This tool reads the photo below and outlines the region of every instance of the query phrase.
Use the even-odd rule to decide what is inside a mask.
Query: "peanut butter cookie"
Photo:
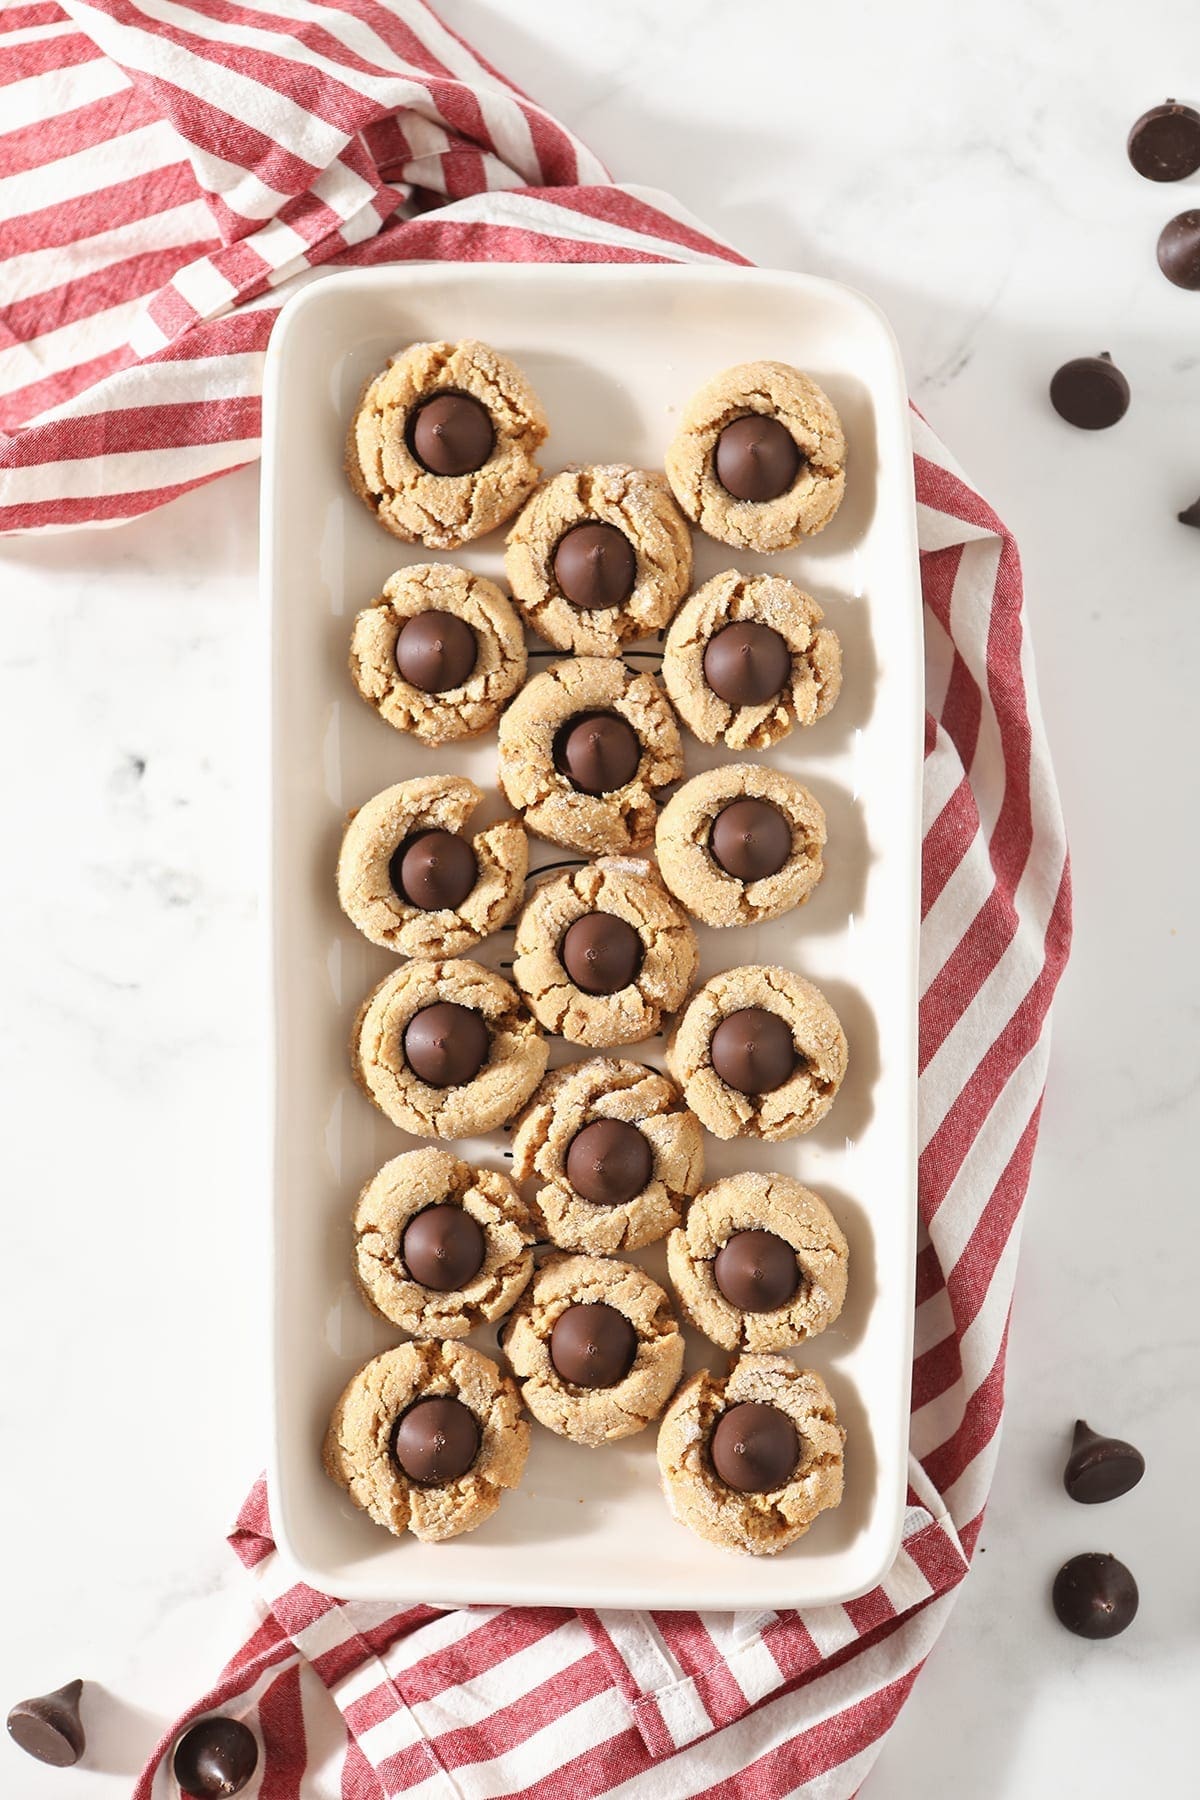
[[[510,603],[495,584],[467,570],[444,564],[417,564],[395,572],[385,584],[382,597],[357,615],[352,632],[349,667],[358,691],[388,724],[434,747],[490,730],[526,675],[524,631]]]
[[[847,1044],[835,1012],[816,987],[798,974],[777,966],[741,966],[718,973],[696,991],[681,1016],[667,1052],[668,1067],[679,1082],[686,1101],[707,1128],[722,1139],[750,1136],[775,1141],[807,1133],[829,1112],[849,1062]]]
[[[365,389],[347,436],[345,466],[352,488],[387,529],[400,540],[451,550],[495,528],[513,514],[536,484],[541,471],[535,456],[549,429],[540,401],[516,364],[483,342],[465,341],[410,344]]]
[[[816,601],[785,578],[771,575],[748,577],[730,569],[712,578],[687,600],[673,622],[666,641],[661,677],[683,722],[705,744],[723,743],[729,750],[768,748],[789,734],[796,725],[808,727],[832,708],[841,690],[841,649],[836,633],[821,626],[823,614]]]
[[[656,849],[663,882],[694,917],[713,927],[755,924],[775,918],[806,902],[822,874],[826,826],[823,808],[801,784],[778,770],[754,764],[725,764],[692,778],[674,794],[660,815],[656,831]]]
[[[479,1526],[496,1511],[505,1490],[518,1486],[528,1453],[530,1429],[522,1414],[517,1388],[491,1359],[464,1345],[428,1341],[406,1343],[371,1360],[351,1379],[336,1405],[324,1443],[324,1469],[372,1519],[399,1537],[407,1530],[426,1543],[444,1541]]]
[[[600,1047],[637,1042],[657,1035],[665,1012],[672,1012],[682,1003],[697,967],[696,935],[682,909],[669,897],[649,863],[640,859],[601,858],[598,862],[540,883],[528,901],[517,924],[513,978],[539,1024],[577,1044]]]
[[[559,1248],[602,1255],[637,1249],[664,1237],[680,1221],[685,1201],[698,1190],[703,1179],[704,1145],[699,1121],[684,1107],[677,1087],[667,1076],[634,1061],[597,1058],[561,1067],[547,1074],[517,1123],[513,1143],[513,1174],[516,1181],[540,1180],[534,1203],[548,1236]]]
[[[668,1241],[668,1269],[682,1309],[694,1327],[726,1350],[774,1351],[806,1341],[835,1321],[844,1305],[849,1248],[825,1202],[794,1179],[781,1174],[744,1172],[717,1182],[698,1195],[689,1208],[684,1226],[672,1232]]]
[[[621,465],[601,465],[563,472],[541,485],[509,531],[504,565],[515,603],[528,625],[554,647],[578,655],[618,655],[624,644],[653,633],[665,625],[690,584],[691,536],[662,475]]]
[[[684,760],[672,710],[653,676],[633,673],[618,660],[591,657],[562,661],[531,679],[501,719],[499,777],[508,800],[524,814],[528,828],[553,842],[589,855],[623,853],[645,846],[654,835],[658,791],[682,777]]]
[[[350,815],[338,862],[338,896],[345,914],[371,942],[401,955],[421,958],[458,955],[508,923],[522,898],[529,854],[523,823],[514,818],[502,820],[469,838],[464,830],[469,817],[483,798],[482,790],[465,777],[442,775],[416,778],[387,788]]]
[[[821,530],[836,512],[844,493],[846,446],[841,422],[826,394],[811,378],[785,362],[761,361],[728,368],[701,388],[686,405],[678,432],[665,456],[666,473],[679,504],[690,520],[720,542],[757,552],[778,552]]]
[[[682,1372],[684,1345],[665,1292],[637,1266],[600,1257],[551,1255],[542,1263],[504,1331],[504,1350],[531,1413],[547,1428],[578,1443],[594,1447],[638,1432],[662,1411]]]
[[[354,1265],[361,1291],[372,1310],[417,1338],[459,1339],[483,1321],[492,1321],[510,1309],[532,1275],[535,1228],[530,1212],[509,1180],[499,1172],[473,1167],[444,1150],[429,1147],[403,1154],[388,1161],[362,1189],[354,1214]]]
[[[540,1031],[511,985],[492,971],[467,958],[409,962],[391,973],[368,995],[360,1010],[351,1035],[351,1059],[356,1080],[376,1106],[399,1128],[419,1137],[464,1138],[496,1128],[516,1113],[529,1098],[544,1073],[548,1052]]]
[[[659,1431],[657,1451],[664,1492],[673,1516],[701,1537],[721,1547],[753,1555],[773,1555],[804,1535],[820,1512],[838,1506],[842,1500],[844,1430],[838,1425],[834,1401],[819,1374],[799,1369],[783,1355],[741,1355],[723,1380],[703,1369],[686,1381],[670,1404]]]

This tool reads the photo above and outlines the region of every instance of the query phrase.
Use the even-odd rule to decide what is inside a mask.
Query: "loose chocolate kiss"
[[[1177,515],[1179,522],[1192,527],[1200,528],[1200,499],[1198,499]]]
[[[612,1387],[624,1379],[636,1358],[638,1342],[637,1333],[627,1317],[617,1309],[604,1303],[579,1303],[567,1307],[555,1323],[550,1336],[550,1359],[561,1378],[571,1385],[592,1389]]]
[[[225,1800],[242,1792],[251,1780],[258,1763],[258,1744],[253,1732],[240,1720],[224,1717],[214,1717],[199,1721],[185,1733],[176,1746],[173,1759],[174,1777],[187,1800]]]
[[[553,555],[553,573],[560,590],[571,605],[582,612],[619,607],[632,593],[636,580],[636,557],[630,542],[616,526],[602,522],[587,522],[575,526],[561,538]]]
[[[414,1281],[436,1292],[448,1292],[462,1289],[480,1270],[486,1257],[486,1240],[479,1223],[458,1205],[442,1203],[424,1208],[412,1218],[402,1234],[400,1249],[402,1259]]]
[[[736,1091],[753,1096],[772,1092],[784,1084],[795,1071],[797,1060],[791,1030],[780,1016],[766,1009],[753,1007],[731,1013],[718,1025],[711,1038],[709,1053],[713,1068],[720,1079]]]
[[[424,693],[443,693],[462,686],[470,677],[476,665],[478,650],[477,640],[469,625],[458,615],[435,609],[417,614],[407,620],[398,634],[395,650],[395,662],[401,678]]]
[[[455,1003],[439,1002],[417,1012],[408,1023],[403,1040],[404,1057],[418,1078],[429,1086],[442,1089],[463,1085],[473,1080],[487,1060],[490,1042],[486,1024],[477,1012]]]
[[[767,1493],[783,1487],[794,1473],[800,1457],[800,1442],[794,1423],[781,1409],[769,1404],[746,1402],[729,1407],[718,1419],[709,1438],[709,1454],[717,1475],[727,1486],[741,1493]]]
[[[1130,403],[1129,383],[1107,351],[1098,356],[1077,358],[1061,366],[1052,378],[1049,391],[1052,405],[1063,419],[1080,429],[1095,430],[1111,427],[1123,417]]]
[[[480,1429],[474,1413],[457,1398],[439,1395],[416,1400],[400,1417],[393,1428],[391,1440],[392,1455],[401,1472],[420,1486],[439,1486],[457,1480],[467,1473],[475,1461],[480,1448]]]
[[[1120,1634],[1132,1623],[1137,1613],[1139,1600],[1137,1585],[1129,1569],[1110,1553],[1083,1553],[1070,1559],[1058,1572],[1052,1588],[1052,1604],[1059,1621],[1073,1634],[1090,1639],[1106,1639]]]
[[[456,910],[472,891],[478,878],[477,858],[469,843],[457,835],[438,829],[419,833],[405,840],[392,856],[389,867],[393,889],[401,899],[423,911]]]
[[[24,1752],[43,1764],[58,1767],[72,1767],[83,1754],[86,1742],[80,1714],[81,1680],[75,1680],[50,1693],[18,1702],[7,1714],[7,1728],[12,1739]]]
[[[756,797],[734,801],[722,809],[713,822],[709,844],[713,858],[726,873],[744,882],[753,882],[777,874],[788,861],[792,850],[792,827],[777,807]]]
[[[591,795],[598,795],[622,788],[634,778],[641,760],[641,746],[636,733],[625,719],[613,712],[589,712],[570,718],[559,733],[555,746],[554,763],[576,789]]]
[[[643,948],[639,933],[625,920],[610,913],[594,912],[585,915],[573,922],[564,935],[559,948],[559,959],[572,982],[585,993],[595,996],[614,994],[627,986],[636,978],[642,962]]]
[[[565,1171],[572,1188],[584,1201],[599,1205],[620,1205],[641,1193],[649,1183],[654,1168],[650,1143],[637,1127],[621,1120],[599,1119],[584,1127],[571,1141],[566,1154]]]
[[[427,472],[444,476],[459,476],[476,471],[489,459],[495,440],[495,430],[490,414],[478,400],[467,394],[448,390],[433,395],[422,401],[409,417],[408,440],[411,453]]]
[[[1190,209],[1175,216],[1163,228],[1158,239],[1157,258],[1162,273],[1175,285],[1188,290],[1200,290],[1200,209]]]
[[[719,1290],[730,1303],[744,1311],[758,1313],[775,1310],[790,1302],[799,1284],[800,1276],[796,1254],[791,1245],[774,1233],[759,1228],[736,1232],[722,1247],[714,1260],[713,1275]]]
[[[725,627],[710,639],[703,656],[703,671],[708,687],[731,707],[763,706],[778,696],[791,677],[791,652],[782,635],[771,627],[755,621],[742,621]]]
[[[752,502],[767,502],[784,494],[793,484],[804,460],[793,438],[776,417],[751,412],[734,420],[721,431],[716,442],[714,462],[718,482],[736,499]]]
[[[1071,1450],[1064,1473],[1064,1487],[1072,1499],[1085,1504],[1103,1503],[1125,1494],[1140,1482],[1145,1471],[1145,1462],[1141,1453],[1129,1442],[1097,1434],[1081,1419],[1076,1422]]]
[[[1184,179],[1200,168],[1200,111],[1169,98],[1165,104],[1150,109],[1137,120],[1131,129],[1127,143],[1129,160],[1140,175],[1158,182],[1171,182]]]

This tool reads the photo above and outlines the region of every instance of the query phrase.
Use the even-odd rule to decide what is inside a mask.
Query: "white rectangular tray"
[[[923,699],[920,604],[908,411],[899,353],[884,318],[861,296],[824,280],[737,268],[415,265],[336,275],[314,283],[286,306],[268,348],[264,428],[262,571],[272,633],[272,917],[275,1033],[273,1522],[283,1548],[311,1584],[343,1596],[411,1601],[722,1608],[812,1605],[848,1597],[875,1584],[895,1556],[905,1499],[915,1230],[916,981]],[[841,411],[849,446],[847,498],[828,529],[792,553],[755,560],[696,535],[696,581],[732,565],[781,570],[814,594],[843,641],[845,686],[834,713],[766,754],[808,784],[828,813],[827,872],[808,907],[760,929],[701,933],[702,975],[741,962],[784,962],[818,981],[842,1019],[851,1049],[849,1076],[826,1122],[791,1144],[707,1141],[709,1179],[744,1168],[778,1168],[801,1177],[829,1201],[851,1245],[849,1296],[841,1321],[797,1356],[826,1375],[847,1431],[845,1502],[779,1558],[758,1560],[718,1551],[672,1520],[658,1488],[653,1429],[598,1451],[574,1446],[537,1426],[523,1483],[480,1530],[443,1545],[395,1540],[352,1506],[321,1470],[321,1441],[333,1402],[354,1369],[402,1335],[370,1318],[351,1280],[350,1215],[360,1186],[385,1160],[413,1143],[373,1109],[351,1080],[346,1041],[358,1003],[394,960],[358,935],[338,910],[333,876],[345,813],[385,786],[416,773],[459,772],[494,790],[496,736],[432,752],[387,727],[355,694],[346,668],[350,622],[395,568],[431,554],[389,538],[350,491],[341,468],[345,426],[365,380],[408,341],[470,336],[494,343],[526,369],[550,416],[543,467],[615,460],[659,468],[679,411],[698,384],[732,362],[776,357],[813,373]],[[457,553],[468,566],[502,580],[500,532]],[[461,1145],[461,1155],[503,1167],[504,1138]],[[689,775],[718,759],[683,733]],[[724,1358],[689,1332],[688,1368]],[[511,936],[498,936],[476,954],[494,964],[511,954]],[[658,1245],[638,1256],[660,1278],[665,1264]],[[662,1043],[622,1052],[657,1062]],[[563,854],[535,843],[534,863]]]

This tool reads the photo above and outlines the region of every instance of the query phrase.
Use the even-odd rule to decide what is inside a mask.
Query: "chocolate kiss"
[[[1145,1470],[1145,1462],[1141,1453],[1127,1441],[1105,1436],[1094,1431],[1081,1419],[1076,1422],[1071,1451],[1064,1472],[1064,1485],[1070,1497],[1080,1503],[1093,1504],[1105,1502],[1127,1493],[1141,1480]]]
[[[85,1736],[80,1715],[80,1699],[84,1682],[77,1679],[50,1693],[18,1702],[7,1714],[7,1728],[14,1742],[31,1757],[49,1766],[68,1767],[77,1763],[85,1748]]]

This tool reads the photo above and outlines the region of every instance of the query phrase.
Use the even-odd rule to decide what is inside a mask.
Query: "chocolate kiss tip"
[[[1200,497],[1195,502],[1177,515],[1179,522],[1192,527],[1200,528]]]

